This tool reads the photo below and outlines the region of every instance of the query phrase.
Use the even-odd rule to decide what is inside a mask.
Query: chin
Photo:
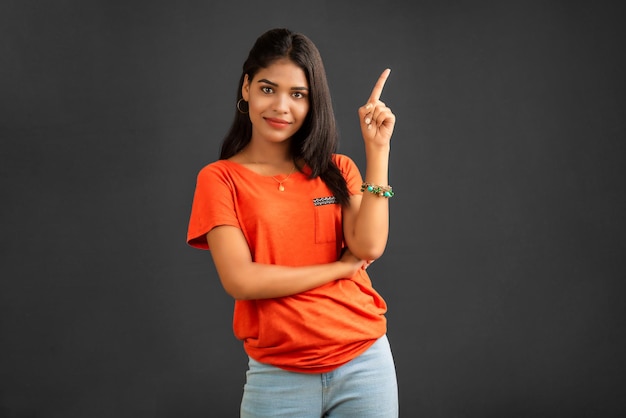
[[[282,143],[290,140],[291,138],[295,133],[285,134],[287,133],[274,134],[271,133],[267,135],[263,135],[264,138],[268,141],[274,143]]]

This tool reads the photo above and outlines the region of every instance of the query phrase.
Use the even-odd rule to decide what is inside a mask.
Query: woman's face
[[[249,116],[253,126],[252,133],[252,141],[258,141],[283,142],[292,137],[301,127],[309,110],[309,86],[305,74],[301,68],[288,59],[280,59],[269,66],[258,71],[251,81],[246,74],[242,87],[242,93],[244,100],[248,102]]]

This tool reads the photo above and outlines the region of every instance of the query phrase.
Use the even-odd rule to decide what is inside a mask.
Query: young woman
[[[398,411],[395,369],[386,335],[386,304],[373,287],[365,268],[384,253],[388,235],[388,200],[394,193],[388,185],[388,162],[395,115],[379,99],[390,70],[384,70],[366,103],[358,110],[367,163],[364,182],[353,160],[336,153],[337,133],[325,71],[317,48],[306,36],[283,29],[273,29],[260,36],[249,53],[238,86],[235,119],[223,143],[219,160],[203,168],[198,175],[188,232],[188,244],[210,251],[224,290],[235,299],[234,330],[250,359],[241,407],[241,417],[397,417]]]

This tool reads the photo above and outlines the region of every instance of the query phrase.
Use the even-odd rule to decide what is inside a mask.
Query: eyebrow
[[[270,81],[266,79],[261,79],[257,81],[260,83],[265,83],[275,87],[278,87],[278,84]],[[292,87],[291,90],[302,91],[307,91],[310,90],[306,87]]]

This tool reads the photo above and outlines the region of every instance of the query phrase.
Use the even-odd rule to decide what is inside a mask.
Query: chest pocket
[[[316,199],[314,200],[315,226],[315,239],[316,243],[321,244],[335,242],[342,237],[341,226],[341,206],[335,203],[334,202],[334,198],[323,198],[324,200]]]

